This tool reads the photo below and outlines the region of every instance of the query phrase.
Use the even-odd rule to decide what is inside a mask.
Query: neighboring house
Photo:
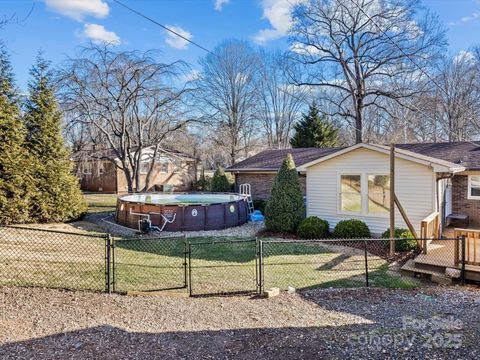
[[[329,221],[332,227],[342,219],[355,218],[365,221],[373,233],[381,233],[389,227],[389,147],[371,144],[358,144],[348,147],[334,148],[270,150],[264,151],[226,169],[235,175],[236,185],[249,182],[252,187],[252,195],[254,199],[268,199],[274,177],[287,153],[292,153],[303,184],[307,207],[307,214],[318,216]],[[440,214],[440,223],[446,225],[449,219],[461,214],[474,226],[480,226],[480,143],[457,142],[453,143],[399,144],[396,148],[396,193],[409,218],[420,236],[421,222],[435,212]],[[396,218],[397,226],[406,227],[401,215],[397,213]]]
[[[80,151],[73,154],[72,159],[75,163],[75,170],[77,175],[80,179],[81,189],[86,191],[99,192],[124,193],[128,192],[127,181],[123,170],[119,168],[120,162],[113,150],[108,149],[106,150],[100,150]],[[148,191],[165,191],[169,192],[174,191],[179,192],[191,190],[193,181],[195,180],[195,159],[182,153],[170,150],[163,149],[159,151],[156,157]],[[145,184],[145,180],[152,160],[153,152],[153,148],[149,147],[142,150],[142,160],[140,166],[140,183],[142,189]]]

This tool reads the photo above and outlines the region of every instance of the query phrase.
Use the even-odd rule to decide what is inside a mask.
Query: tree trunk
[[[358,98],[357,97],[355,111],[356,109],[355,124],[355,142],[356,144],[361,143],[363,142],[362,135],[363,116],[362,112],[363,108],[363,102],[362,98]]]

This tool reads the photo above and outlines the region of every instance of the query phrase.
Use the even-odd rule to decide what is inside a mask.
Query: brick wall
[[[469,215],[470,219],[470,225],[475,226],[480,226],[480,200],[474,200],[468,199],[468,173],[464,175],[455,175],[452,180],[452,209],[454,213],[459,213]]]
[[[252,197],[255,201],[255,199],[262,199],[266,200],[270,197],[272,185],[276,174],[272,173],[240,173],[235,175],[236,192],[240,184],[249,183],[251,186]],[[300,181],[302,188],[303,194],[306,194],[306,175],[300,175]]]
[[[85,191],[100,192],[116,192],[116,170],[114,164],[108,161],[88,161],[89,170],[91,170],[89,174],[85,174],[83,171],[84,167],[88,165],[86,161],[75,163],[76,168],[75,171],[80,180],[80,188]],[[100,173],[100,168],[103,169],[103,173]]]

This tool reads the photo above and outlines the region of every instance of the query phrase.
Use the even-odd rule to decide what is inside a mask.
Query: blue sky
[[[0,17],[9,17],[15,14],[18,19],[0,31],[0,37],[5,43],[12,56],[12,60],[20,88],[25,89],[28,79],[28,70],[32,63],[38,50],[43,49],[45,57],[58,64],[68,56],[73,56],[80,46],[85,45],[90,41],[99,41],[106,39],[117,44],[118,49],[137,50],[158,49],[162,51],[161,61],[168,62],[180,59],[189,62],[195,70],[197,59],[205,54],[203,51],[176,38],[170,38],[164,30],[132,13],[110,0],[0,0]],[[178,31],[207,48],[211,49],[222,40],[235,37],[249,40],[261,46],[274,48],[286,46],[285,32],[288,27],[288,8],[292,0],[121,0],[126,4],[164,24],[173,27]],[[424,0],[423,4],[437,14],[440,20],[448,30],[448,38],[452,54],[480,44],[480,0]],[[34,6],[29,18],[24,18]]]

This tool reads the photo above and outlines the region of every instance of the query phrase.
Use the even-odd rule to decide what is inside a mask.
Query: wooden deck
[[[428,275],[438,274],[439,275],[445,274],[446,268],[461,269],[461,248],[456,248],[458,241],[454,240],[433,240],[428,244],[426,254],[422,253],[404,265],[401,270],[417,273],[422,273]],[[466,279],[480,281],[480,263],[477,262],[480,260],[480,230],[476,229],[463,229],[469,232],[466,239],[466,258],[468,263],[465,265],[466,275]],[[443,232],[443,236],[447,238],[454,238],[456,231],[452,228],[448,228]],[[455,262],[458,255],[460,262]]]

